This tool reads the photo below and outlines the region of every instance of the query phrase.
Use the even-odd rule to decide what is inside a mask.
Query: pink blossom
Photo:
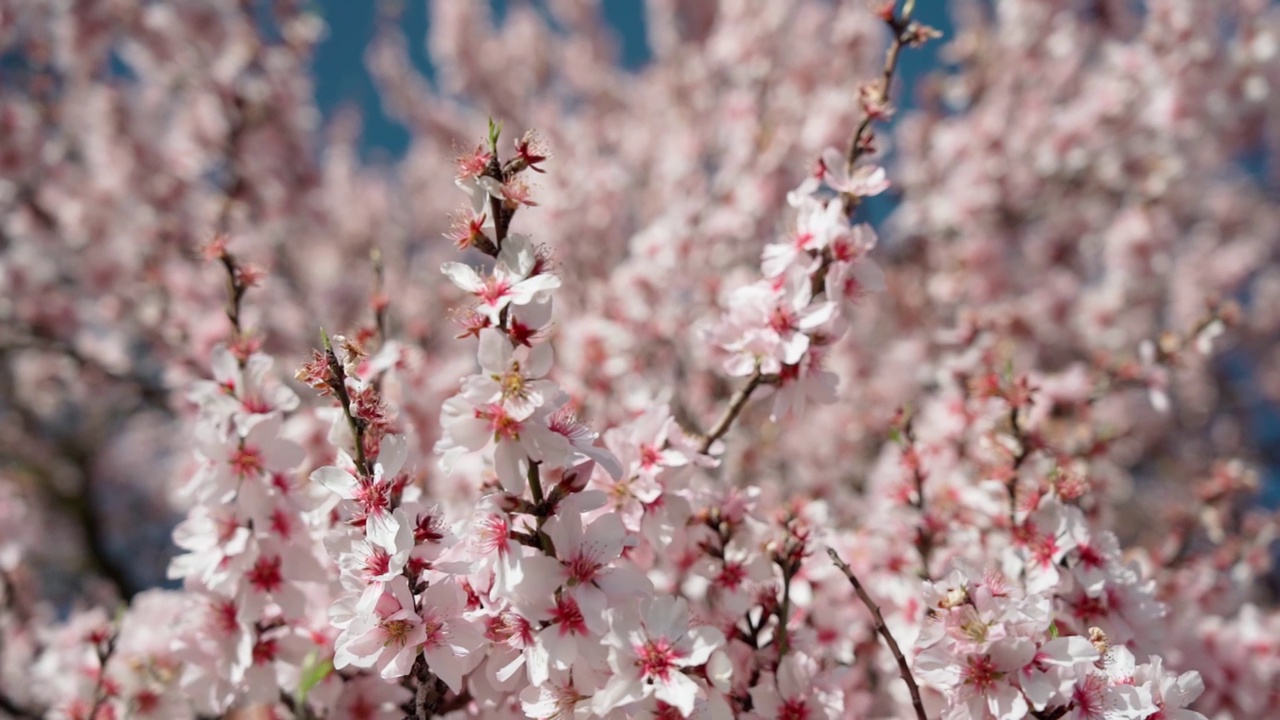
[[[609,611],[610,628],[603,641],[610,647],[609,662],[614,674],[606,686],[593,697],[593,710],[602,713],[650,697],[670,704],[686,717],[690,715],[703,691],[695,681],[685,674],[685,670],[705,664],[717,648],[724,644],[724,637],[719,630],[709,627],[690,627],[687,603],[681,598],[659,597],[641,602],[639,613],[634,609],[613,609]]]
[[[534,249],[528,239],[520,236],[511,236],[506,240],[491,274],[484,278],[469,266],[455,262],[445,263],[441,269],[459,288],[475,296],[479,301],[478,311],[496,325],[499,321],[500,313],[509,305],[521,306],[534,302],[539,295],[560,286],[560,279],[554,275],[543,273],[534,274],[537,264]]]

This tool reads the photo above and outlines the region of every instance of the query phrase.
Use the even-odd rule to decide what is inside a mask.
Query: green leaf
[[[1055,621],[1050,624],[1049,632],[1052,639],[1057,639],[1059,635],[1059,632]]]
[[[299,684],[295,699],[299,707],[304,705],[310,691],[335,670],[331,659],[327,658],[318,662],[318,656],[316,651],[312,651],[304,661]]]
[[[492,151],[496,152],[498,140],[500,136],[502,128],[502,122],[496,122],[491,118],[489,118],[488,127],[488,138],[490,147]]]

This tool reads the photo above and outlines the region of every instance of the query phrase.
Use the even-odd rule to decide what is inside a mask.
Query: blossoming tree
[[[1255,496],[1269,460],[1263,418],[1280,399],[1280,248],[1273,157],[1279,136],[1280,19],[1263,0],[957,2],[954,38],[917,21],[914,1],[649,0],[646,7],[652,62],[636,72],[619,68],[597,2],[513,4],[496,27],[482,2],[431,3],[433,84],[418,77],[390,12],[367,56],[387,106],[414,134],[407,157],[383,168],[362,163],[352,116],[318,127],[307,64],[323,24],[298,2],[12,2],[0,7],[0,282],[0,715],[22,718],[742,717],[747,718],[1270,718],[1280,698],[1277,519]],[[901,55],[940,42],[952,68],[916,89],[920,110],[902,112],[895,78]],[[897,197],[890,220],[874,228],[867,205]]]

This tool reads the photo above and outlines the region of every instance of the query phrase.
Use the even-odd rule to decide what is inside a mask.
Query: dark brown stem
[[[237,263],[233,255],[224,251],[219,258],[227,272],[227,299],[226,314],[233,328],[234,333],[237,338],[241,337],[243,333],[241,321],[241,309],[242,301],[248,287],[242,280],[239,273]]]
[[[356,467],[361,474],[367,477],[372,475],[372,469],[365,454],[364,445],[365,427],[363,422],[352,413],[351,400],[345,384],[346,375],[341,362],[337,358],[327,334],[323,334],[323,346],[331,377],[330,387],[339,399],[353,437]]]
[[[1010,409],[1009,420],[1012,434],[1018,444],[1018,449],[1012,460],[1012,472],[1008,482],[1008,490],[1010,498],[1009,520],[1011,530],[1016,529],[1017,500],[1016,496],[1018,471],[1032,453],[1032,446],[1031,439],[1023,429],[1019,420],[1018,407],[1014,404]]]
[[[416,676],[418,682],[415,694],[413,720],[426,720],[436,715],[440,709],[448,686],[430,671],[426,663],[420,659]]]
[[[834,549],[828,548],[827,552],[833,561],[847,578],[861,601],[872,615],[876,630],[881,636],[895,658],[903,681],[907,684],[918,720],[928,720],[918,686],[911,672],[909,664],[884,621],[880,608],[868,594],[847,563],[842,560]]]
[[[791,604],[790,592],[794,573],[784,569],[783,591],[778,612],[778,655],[781,659],[789,650],[789,638],[788,627]]]
[[[0,691],[0,711],[9,717],[36,720],[45,716],[41,713],[25,708],[20,705],[1,690]]]
[[[764,376],[757,368],[748,379],[747,383],[734,394],[725,410],[712,428],[704,437],[699,449],[700,453],[707,454],[713,444],[725,434],[742,411],[753,393],[764,381]]]
[[[97,718],[102,705],[106,701],[107,695],[104,688],[104,682],[107,671],[107,666],[114,653],[117,641],[117,635],[113,632],[105,641],[105,646],[101,643],[95,648],[98,656],[99,664],[99,669],[93,692],[93,703],[87,716],[91,720]]]
[[[510,224],[515,213],[515,207],[508,208],[503,198],[491,197],[489,199],[490,210],[494,220],[494,257],[500,251],[509,231]],[[484,175],[494,179],[503,184],[506,180],[499,161],[496,146],[490,149],[493,154]]]
[[[887,51],[881,73],[878,92],[881,103],[887,102],[892,82],[901,52],[907,41],[907,33],[914,7],[914,0],[907,0],[901,14],[888,23],[894,34],[893,40]],[[846,172],[852,172],[857,162],[869,149],[869,136],[874,119],[871,114],[867,114],[858,125],[850,141],[846,154]],[[843,198],[846,213],[852,212],[859,202],[856,196],[845,194]]]
[[[930,559],[934,545],[934,531],[929,525],[929,520],[925,507],[925,496],[924,489],[926,474],[922,468],[917,448],[913,426],[913,418],[908,418],[904,423],[902,434],[904,445],[904,452],[911,453],[913,457],[910,465],[916,494],[915,500],[911,503],[920,514],[920,524],[915,544],[921,560],[921,580],[931,580]]]
[[[545,494],[541,484],[539,465],[537,461],[529,460],[527,478],[531,491],[533,500],[539,515],[544,513]]]
[[[378,348],[381,349],[387,341],[388,336],[385,287],[385,269],[381,251],[375,247],[371,252],[371,260],[374,276],[374,308],[375,326],[377,333]]]

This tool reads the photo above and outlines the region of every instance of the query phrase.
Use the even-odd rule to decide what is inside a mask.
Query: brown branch
[[[10,717],[37,720],[45,716],[37,711],[25,708],[17,703],[17,702],[0,690],[0,710]]]
[[[416,675],[417,683],[414,702],[414,720],[426,720],[436,715],[442,706],[445,694],[448,688],[444,681],[432,673],[423,659],[419,658]]]
[[[370,254],[374,277],[374,286],[373,299],[375,327],[377,333],[378,349],[380,350],[386,345],[388,338],[388,323],[387,312],[388,302],[385,285],[385,268],[381,250],[375,247]]]
[[[322,330],[323,348],[330,375],[329,387],[339,399],[354,441],[354,457],[357,470],[363,477],[372,477],[373,469],[365,454],[365,422],[353,414],[351,399],[345,383],[346,375],[343,365],[337,358],[327,333]]]
[[[878,92],[880,102],[886,102],[902,48],[913,40],[915,27],[911,21],[915,0],[905,0],[902,13],[886,20],[895,35],[887,53],[881,74]],[[757,370],[749,378],[746,384],[735,393],[726,409],[710,432],[704,438],[699,452],[706,454],[711,446],[727,431],[757,388],[768,380]],[[855,129],[846,156],[847,171],[851,173],[857,161],[870,150],[869,135],[875,118],[869,112]],[[811,277],[812,294],[816,296],[823,287],[827,272],[833,260],[829,252],[824,252],[820,265]],[[846,214],[851,214],[858,204],[857,196],[845,194],[842,197]]]
[[[103,641],[97,642],[95,649],[99,662],[99,668],[93,692],[93,703],[87,716],[91,720],[98,717],[99,711],[108,698],[104,682],[107,674],[107,667],[116,649],[118,634],[114,631]]]
[[[713,444],[725,434],[745,407],[753,392],[765,382],[765,377],[757,368],[748,379],[747,383],[736,392],[731,399],[730,403],[712,428],[704,437],[699,449],[700,453],[707,454]]]
[[[878,99],[882,102],[887,102],[892,80],[897,68],[899,56],[907,40],[907,31],[914,8],[914,0],[908,0],[901,15],[887,21],[894,34],[894,39],[886,53],[885,61],[881,73]],[[851,139],[846,154],[847,170],[852,170],[856,162],[867,150],[865,142],[874,119],[869,113],[862,120]]]
[[[847,578],[861,601],[872,614],[876,630],[880,634],[896,660],[901,677],[907,685],[910,692],[917,720],[928,720],[918,686],[911,672],[909,664],[884,621],[880,608],[868,594],[847,563],[842,560],[834,549],[828,548],[827,552],[833,561]]]

